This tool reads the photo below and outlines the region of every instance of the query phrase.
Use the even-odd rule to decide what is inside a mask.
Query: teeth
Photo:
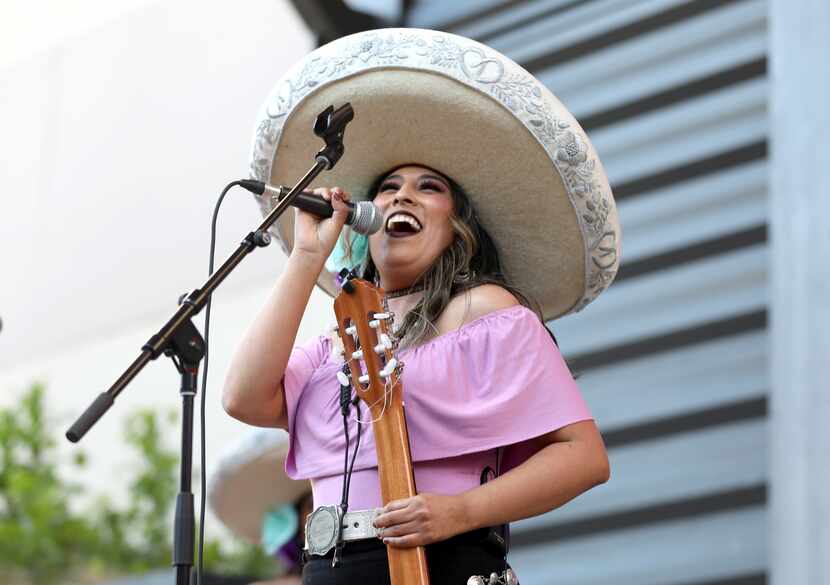
[[[413,217],[406,214],[398,213],[391,216],[387,221],[387,230],[392,228],[393,224],[398,223],[406,223],[414,227],[416,231],[421,231],[422,228],[419,222]]]

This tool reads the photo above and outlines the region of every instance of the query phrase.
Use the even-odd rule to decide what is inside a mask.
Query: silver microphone
[[[356,203],[347,202],[350,211],[345,222],[356,232],[363,235],[370,235],[380,230],[383,225],[383,214],[374,204],[368,201],[360,201]],[[334,210],[330,202],[325,200],[321,196],[311,192],[303,191],[296,196],[292,202],[293,206],[321,217],[331,217]],[[292,190],[284,186],[272,186],[260,181],[244,180],[238,183],[249,191],[262,195],[266,193],[277,202],[282,199]]]

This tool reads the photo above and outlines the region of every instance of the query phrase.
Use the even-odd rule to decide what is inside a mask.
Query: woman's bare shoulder
[[[484,284],[463,292],[453,297],[442,313],[436,324],[441,334],[455,330],[472,321],[497,310],[508,308],[520,304],[516,297],[506,289],[494,284]]]

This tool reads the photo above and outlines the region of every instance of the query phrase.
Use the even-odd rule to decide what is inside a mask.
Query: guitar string
[[[381,411],[377,418],[367,421],[360,420],[356,415],[352,415],[352,419],[360,424],[372,424],[378,421],[382,418],[389,403],[392,393],[392,385],[390,382],[391,375],[385,379],[383,396],[367,406],[370,412],[373,406],[377,405],[382,399],[384,403]]]

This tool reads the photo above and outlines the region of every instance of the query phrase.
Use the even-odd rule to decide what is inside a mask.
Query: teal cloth
[[[298,514],[293,504],[289,503],[268,511],[264,516],[262,524],[262,545],[266,553],[270,555],[276,554],[282,546],[294,537],[298,530],[299,524]]]
[[[344,267],[350,270],[362,265],[368,257],[368,237],[350,230],[348,230],[351,247],[351,255],[346,253],[345,238],[342,232],[332,252],[325,263],[325,268],[331,273],[337,275]]]

